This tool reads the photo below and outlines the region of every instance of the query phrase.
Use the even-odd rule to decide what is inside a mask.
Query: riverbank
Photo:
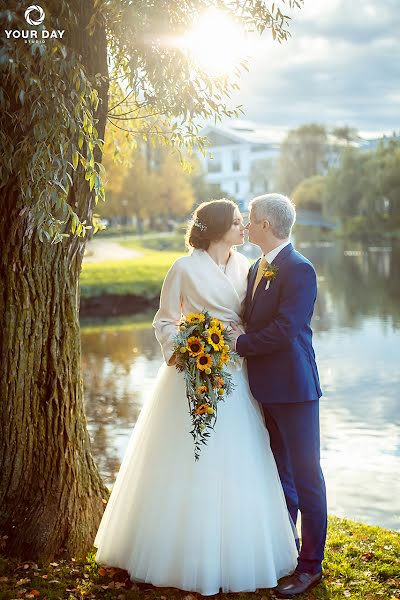
[[[400,534],[395,532],[331,516],[329,524],[323,583],[309,593],[299,597],[299,600],[395,600],[400,599]],[[0,600],[29,599],[56,600],[60,599],[75,600],[89,599],[114,600],[198,600],[204,598],[198,594],[180,591],[173,588],[155,588],[148,584],[133,584],[124,570],[101,568],[94,562],[94,549],[86,558],[58,559],[43,565],[0,557]],[[220,594],[210,597],[222,600],[267,600],[275,598],[270,590],[258,590],[254,593]]]
[[[82,317],[100,317],[126,315],[157,309],[161,287],[165,276],[172,263],[185,253],[183,246],[181,251],[168,249],[168,243],[174,248],[175,239],[169,238],[165,243],[162,236],[159,240],[162,248],[153,248],[157,243],[157,238],[150,237],[142,240],[136,238],[129,240],[114,240],[108,247],[108,239],[96,245],[93,251],[89,245],[88,255],[84,260],[80,281],[81,293],[81,300],[80,313]]]

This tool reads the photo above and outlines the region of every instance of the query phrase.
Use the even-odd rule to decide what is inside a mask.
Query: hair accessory
[[[193,226],[198,228],[202,231],[206,231],[207,230],[207,226],[202,223],[196,218],[193,222]]]

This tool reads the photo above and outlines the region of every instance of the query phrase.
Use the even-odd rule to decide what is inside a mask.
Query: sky
[[[319,122],[330,126],[347,125],[355,128],[365,137],[374,137],[400,130],[400,0],[305,0],[302,10],[295,9],[288,12],[293,18],[290,26],[291,36],[288,41],[281,44],[272,41],[270,33],[265,34],[254,43],[254,56],[251,60],[249,73],[242,76],[240,84],[242,89],[233,97],[235,104],[244,104],[245,114],[244,119],[258,126],[278,133],[308,122]]]

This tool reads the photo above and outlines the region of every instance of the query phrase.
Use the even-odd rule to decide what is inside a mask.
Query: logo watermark
[[[44,44],[46,39],[62,39],[65,32],[65,30],[49,30],[43,27],[39,31],[35,29],[16,29],[4,30],[7,39],[17,39],[21,38],[24,39],[25,43],[36,44],[40,43]],[[28,24],[32,26],[39,26],[45,21],[45,13],[42,7],[38,5],[30,5],[25,11],[24,16]]]
[[[31,25],[35,26],[39,25],[43,22],[45,18],[45,14],[43,9],[39,6],[37,5],[33,5],[29,7],[28,7],[25,12],[25,19],[29,25]],[[32,12],[37,12],[39,16],[35,19],[33,19],[31,15]]]

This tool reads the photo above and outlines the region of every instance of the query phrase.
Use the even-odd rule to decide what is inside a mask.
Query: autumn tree
[[[194,143],[203,144],[198,137],[198,120],[238,114],[225,104],[237,82],[234,77],[211,76],[170,40],[188,30],[200,12],[214,5],[231,16],[243,29],[261,32],[268,27],[279,40],[285,39],[287,22],[277,2],[270,5],[253,0],[243,3],[222,3],[205,0],[173,0],[169,2],[132,2],[128,0],[47,0],[41,3],[46,21],[36,20],[37,25],[27,26],[25,15],[26,3],[16,0],[11,8],[0,10],[1,31],[36,31],[37,38],[25,39],[2,34],[0,113],[1,196],[0,231],[0,349],[1,353],[0,390],[3,405],[0,417],[0,533],[6,543],[4,553],[36,559],[50,558],[64,550],[68,555],[85,552],[91,545],[102,513],[106,491],[92,458],[84,413],[79,327],[79,278],[88,229],[97,203],[104,200],[102,153],[106,120],[145,139],[150,134],[190,150]],[[43,31],[64,31],[42,42]]]

